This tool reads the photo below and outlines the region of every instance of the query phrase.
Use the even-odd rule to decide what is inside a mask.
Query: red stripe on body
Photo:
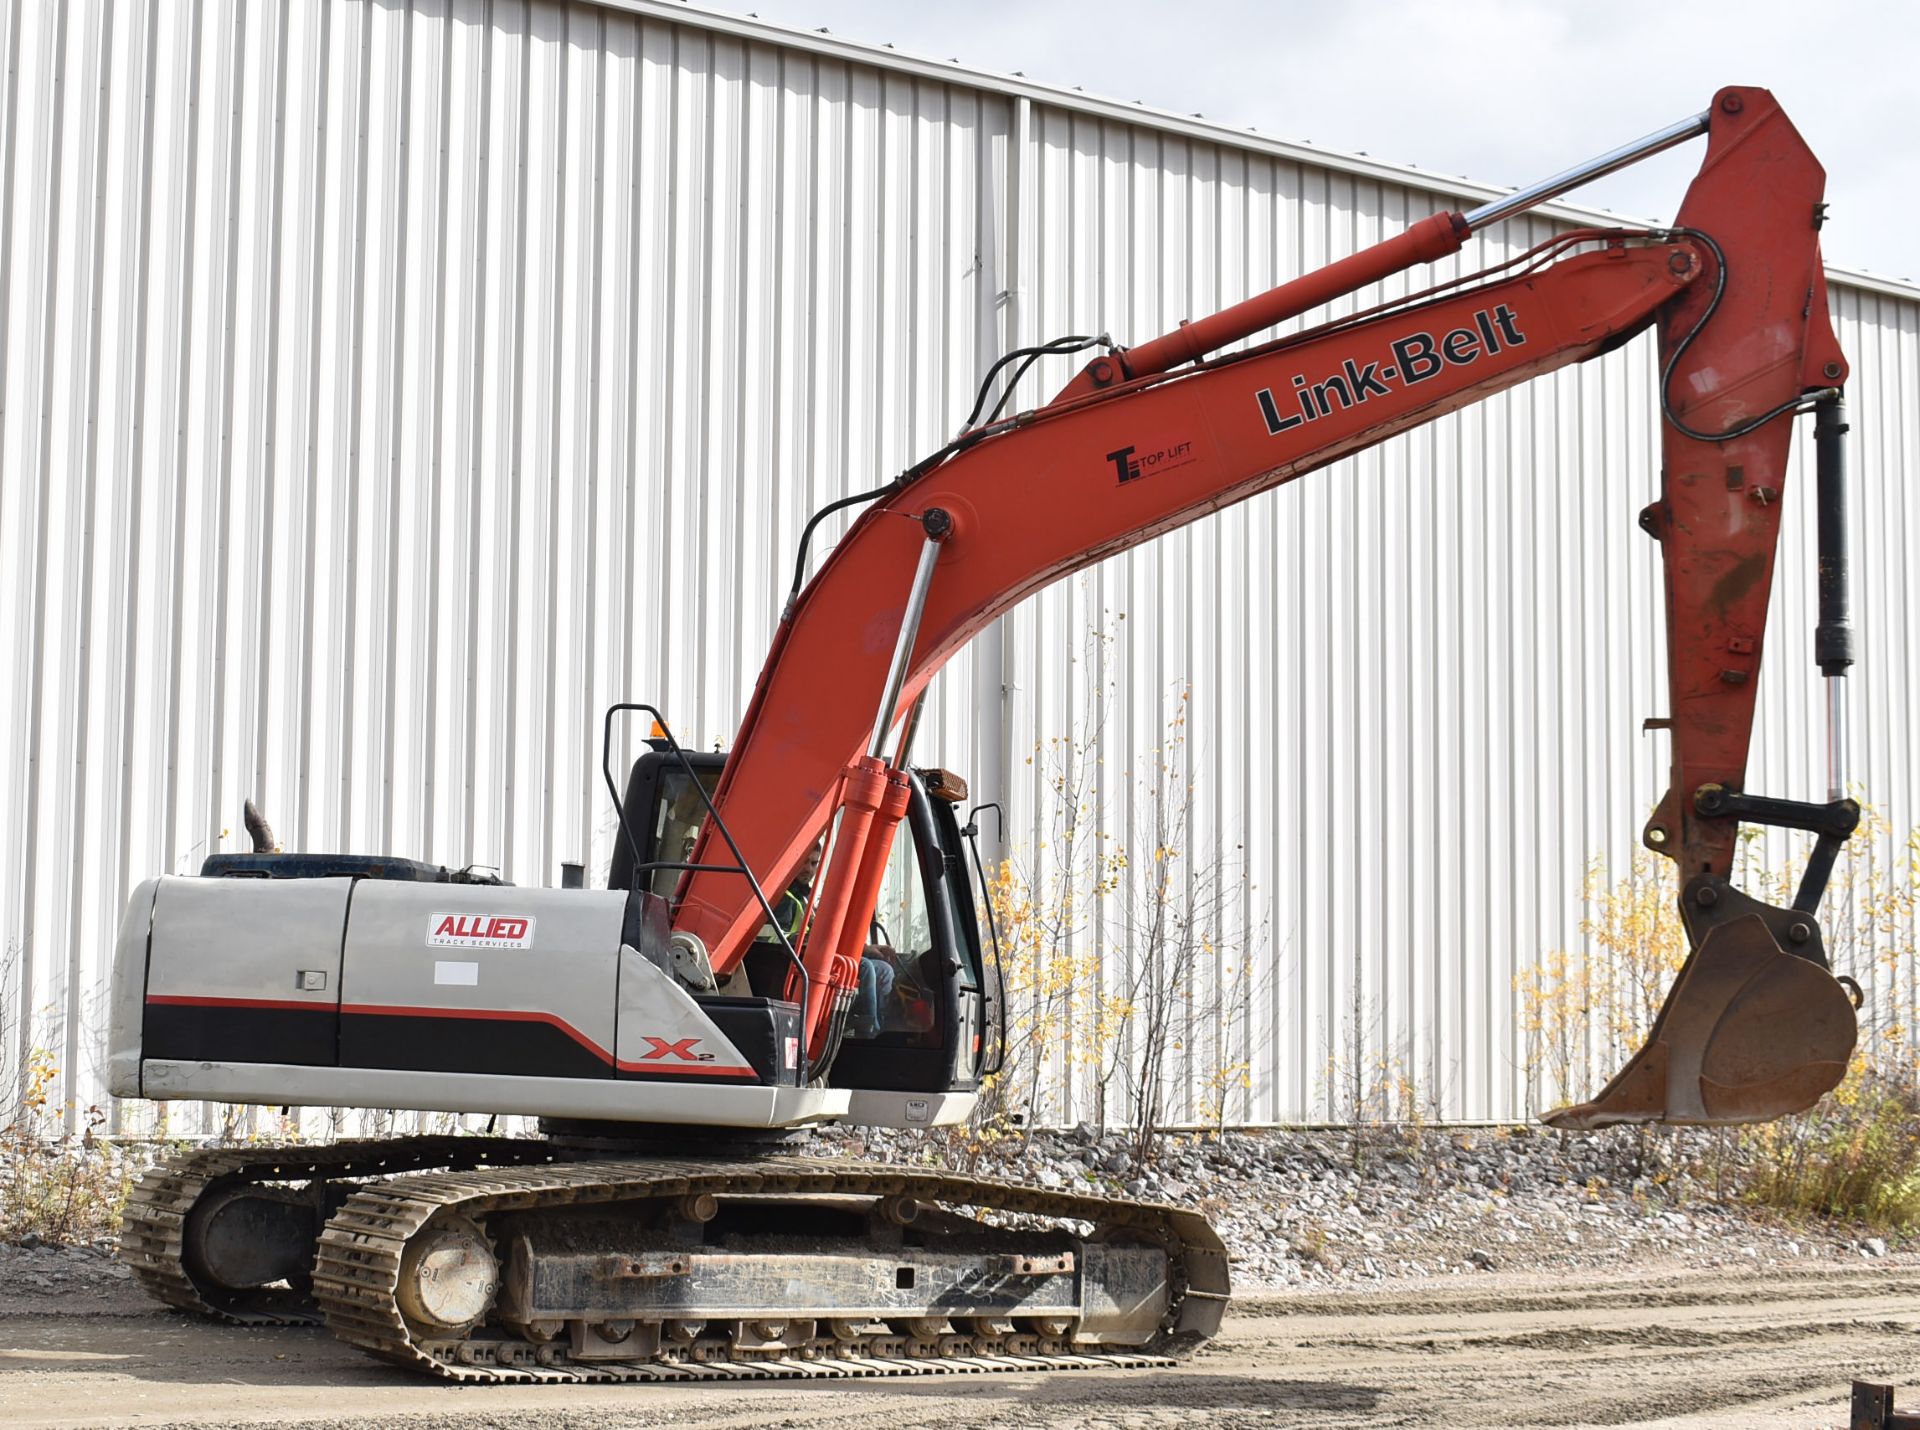
[[[148,994],[145,1000],[148,1004],[176,1006],[224,1007],[274,1010],[330,1010],[336,1007],[332,999],[293,1000],[166,995]]]

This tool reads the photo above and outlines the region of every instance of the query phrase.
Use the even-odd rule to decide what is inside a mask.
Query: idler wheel
[[[402,1256],[396,1299],[408,1320],[436,1335],[459,1335],[477,1325],[492,1307],[499,1284],[499,1261],[486,1235],[473,1223],[461,1217],[428,1228],[408,1246]]]

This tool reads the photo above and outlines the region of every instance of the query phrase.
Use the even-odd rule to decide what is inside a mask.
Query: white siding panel
[[[339,4],[10,0],[0,11],[0,653],[11,672],[0,723],[0,1080],[11,1086],[35,1048],[57,1058],[75,1119],[98,1097],[108,945],[127,888],[240,843],[240,802],[258,797],[288,846],[398,852],[552,882],[563,860],[605,866],[613,828],[600,777],[600,713],[611,700],[652,699],[701,747],[731,734],[785,594],[798,530],[821,503],[877,484],[953,432],[985,367],[1007,346],[1076,331],[1138,341],[1392,233],[1455,200],[1404,174],[680,7],[515,0],[343,0]],[[1228,937],[1202,978],[1207,1013],[1182,1026],[1166,1113],[1203,1116],[1210,1068],[1249,1064],[1228,1115],[1257,1122],[1341,1116],[1352,1068],[1404,1077],[1440,1116],[1517,1117],[1531,1102],[1511,983],[1548,948],[1576,945],[1586,860],[1623,861],[1664,776],[1665,745],[1638,722],[1663,710],[1657,552],[1633,524],[1656,487],[1652,352],[1645,342],[1452,417],[1103,564],[1023,605],[935,685],[917,752],[970,772],[981,798],[1007,802],[1009,842],[1036,853],[1051,818],[1038,747],[1110,707],[1092,789],[1099,830],[1141,848],[1127,774],[1161,742],[1171,699],[1191,688],[1176,769],[1194,789],[1192,848],[1229,859],[1216,917]],[[1920,457],[1920,301],[1896,285],[1839,279],[1834,304],[1852,358],[1861,654],[1852,710],[1856,777],[1900,830],[1920,816],[1911,727],[1920,636],[1906,564],[1920,521],[1899,477]],[[1811,669],[1811,459],[1801,444],[1751,783],[1774,794],[1819,794],[1822,707]],[[1515,222],[1441,268],[1463,274],[1546,237],[1565,216]],[[1061,1046],[1048,1111],[1092,1116],[1095,1092]],[[1088,927],[1114,982],[1138,959],[1109,903]],[[1031,405],[1070,376],[1064,359],[1037,368],[1020,394]],[[1408,292],[1399,278],[1290,327]]]

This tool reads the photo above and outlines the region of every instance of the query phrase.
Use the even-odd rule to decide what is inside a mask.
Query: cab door
[[[828,1079],[834,1087],[939,1092],[968,1090],[976,1086],[981,1049],[982,1007],[980,951],[958,832],[950,807],[932,799],[916,773],[908,816],[896,834],[863,965],[862,979],[847,1033]]]

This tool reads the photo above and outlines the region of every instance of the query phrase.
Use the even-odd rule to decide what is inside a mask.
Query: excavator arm
[[[1852,657],[1846,618],[1841,387],[1848,369],[1832,329],[1818,244],[1824,173],[1769,94],[1729,89],[1716,97],[1708,153],[1676,220],[1712,247],[1711,271],[1659,315],[1663,490],[1640,515],[1641,527],[1661,543],[1665,579],[1669,712],[1648,724],[1671,733],[1671,783],[1642,832],[1645,846],[1676,861],[1691,951],[1644,1047],[1593,1101],[1548,1114],[1549,1123],[1572,1130],[1625,1122],[1743,1123],[1808,1109],[1843,1076],[1857,1038],[1854,1006],[1830,972],[1815,915],[1833,859],[1860,816],[1846,792],[1840,749],[1843,679]],[[1744,789],[1793,422],[1809,396],[1816,407],[1821,603],[1815,646],[1830,698],[1828,803],[1750,797]],[[1790,908],[1776,909],[1740,893],[1730,881],[1738,831],[1741,822],[1798,828],[1819,836],[1808,872]]]
[[[972,428],[875,499],[785,611],[713,799],[740,857],[769,890],[783,887],[824,831],[833,837],[802,936],[807,1046],[823,1066],[851,993],[892,835],[906,805],[902,723],[937,670],[985,626],[1035,590],[1102,559],[1525,380],[1602,353],[1658,324],[1665,469],[1662,494],[1641,522],[1662,543],[1667,576],[1673,784],[1644,833],[1650,846],[1680,862],[1695,950],[1651,1043],[1598,1101],[1565,1114],[1565,1126],[1629,1119],[1746,1120],[1808,1105],[1837,1080],[1852,1044],[1852,1009],[1820,959],[1812,910],[1766,911],[1730,887],[1736,825],[1769,813],[1742,793],[1793,414],[1846,376],[1827,316],[1816,229],[1824,174],[1770,94],[1730,88],[1704,114],[1521,194],[1467,214],[1438,214],[1392,239],[1143,346],[1098,357],[1046,408]],[[1621,164],[1705,132],[1708,155],[1672,230],[1590,230],[1564,234],[1496,269],[1227,357],[1205,355],[1387,276],[1456,251],[1472,232]],[[761,902],[740,878],[713,866],[688,875],[672,914],[683,963],[719,978],[737,967],[764,920]],[[1791,806],[1784,821],[1824,830],[1845,812],[1839,806]],[[718,866],[712,820],[690,862]]]

